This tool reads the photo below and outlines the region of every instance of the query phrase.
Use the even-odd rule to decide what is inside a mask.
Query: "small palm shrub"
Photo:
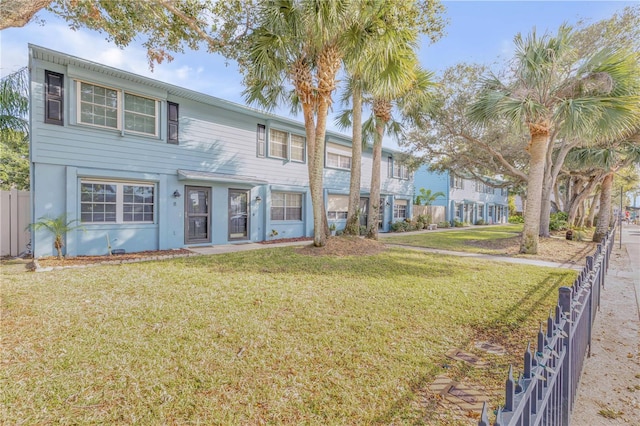
[[[46,229],[54,235],[54,246],[57,251],[57,255],[58,259],[62,259],[62,249],[64,246],[64,239],[67,233],[75,229],[85,229],[80,225],[74,225],[74,223],[78,222],[78,219],[68,220],[65,212],[57,217],[53,218],[46,216],[40,217],[37,222],[31,224],[27,227],[34,231],[41,229]]]

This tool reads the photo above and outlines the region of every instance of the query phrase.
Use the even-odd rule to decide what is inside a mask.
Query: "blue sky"
[[[444,38],[431,46],[426,40],[420,47],[420,59],[425,68],[437,72],[460,62],[477,62],[486,64],[509,58],[513,52],[512,39],[518,32],[527,33],[535,27],[538,32],[554,31],[564,22],[572,24],[582,18],[592,22],[607,18],[638,2],[614,1],[444,1],[449,21]],[[201,51],[190,51],[184,54],[176,54],[173,62],[156,65],[153,72],[149,69],[144,49],[137,43],[122,50],[107,42],[104,35],[88,30],[72,31],[63,20],[46,13],[39,13],[38,17],[44,24],[34,20],[25,27],[6,29],[0,32],[0,75],[4,76],[27,64],[27,44],[31,43],[164,81],[231,101],[243,104],[241,78],[233,64],[226,65],[224,58]],[[275,112],[287,116],[286,106]],[[394,141],[385,141],[385,145],[395,147]],[[302,122],[302,116],[292,117]]]

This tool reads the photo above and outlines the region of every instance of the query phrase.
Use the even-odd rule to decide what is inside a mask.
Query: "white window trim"
[[[289,161],[290,162],[302,163],[306,163],[307,153],[307,143],[306,136],[299,133],[291,132],[274,127],[272,128],[268,128],[266,145],[267,147],[267,157],[270,158]],[[286,156],[282,157],[272,154],[271,149],[271,131],[275,131],[283,133],[286,135],[286,139],[284,144],[283,144],[286,149]],[[292,135],[300,136],[303,140],[303,160],[292,158],[292,145],[291,141],[292,139]]]
[[[349,196],[344,194],[329,194],[327,201],[327,218],[330,220],[343,220],[347,219],[348,214],[348,210]]]
[[[159,138],[160,111],[161,103],[159,99],[150,96],[105,85],[89,81],[77,79],[75,80],[76,100],[75,109],[76,107],[76,123],[80,125],[110,130],[123,132],[131,134],[154,138]],[[103,88],[117,92],[117,128],[89,123],[81,121],[81,85],[82,83]],[[155,101],[155,119],[154,134],[124,129],[123,125],[125,112],[124,105],[124,93]]]
[[[288,135],[289,147],[288,151],[289,157],[291,162],[305,163],[307,150],[306,137],[299,134],[293,133],[289,133]],[[294,159],[292,156],[292,140],[294,135],[299,137],[302,138],[303,142],[302,149],[302,159]]]
[[[396,219],[405,219],[408,217],[409,205],[409,201],[404,199],[399,199],[394,201],[393,208],[393,218]],[[399,216],[399,211],[401,206],[403,207],[404,215],[405,216]]]
[[[396,160],[393,156],[389,156],[391,163],[391,178],[403,180],[410,180],[410,173],[407,165],[401,163]]]
[[[89,184],[112,185],[116,186],[116,222],[84,222],[80,220],[81,225],[118,225],[141,224],[153,224],[156,222],[157,214],[157,189],[154,183],[135,181],[113,181],[89,179],[81,179],[79,189],[79,217],[82,218],[82,201],[81,197],[82,191],[82,184]],[[154,199],[153,206],[153,221],[124,221],[124,201],[123,186],[141,186],[153,188]]]
[[[340,170],[351,170],[352,162],[353,161],[351,148],[334,143],[328,142],[326,145],[325,162],[325,166],[328,168]],[[338,165],[333,165],[329,164],[329,156],[335,156]],[[348,159],[349,167],[343,167],[340,165],[344,159]]]
[[[276,223],[289,222],[302,222],[304,219],[304,198],[305,198],[303,193],[295,192],[278,191],[274,191],[273,193],[280,194],[284,194],[284,206],[275,208],[283,208],[284,219],[272,219],[272,215],[271,210],[274,206],[270,206],[269,216],[271,221]],[[292,208],[287,205],[287,198],[292,195],[296,195],[300,196],[300,219],[291,219],[287,218],[287,208]]]

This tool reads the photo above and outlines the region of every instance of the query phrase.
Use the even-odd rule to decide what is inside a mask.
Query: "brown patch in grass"
[[[184,256],[194,254],[190,251],[185,249],[174,249],[170,250],[146,251],[128,253],[110,256],[106,255],[94,256],[83,256],[67,257],[59,260],[57,257],[46,257],[38,259],[38,264],[42,267],[60,267],[78,265],[84,265],[101,263],[115,261],[117,262],[148,259],[152,260],[155,258],[167,256]]]
[[[534,255],[519,254],[521,238],[520,236],[509,238],[493,240],[470,240],[465,243],[471,246],[478,247],[502,251],[505,256],[516,257],[523,257],[560,263],[575,263],[580,264],[585,261],[586,256],[594,254],[597,244],[590,241],[579,241],[567,240],[562,233],[546,238],[540,238],[538,244],[538,253]]]
[[[298,249],[298,254],[313,256],[334,256],[338,257],[351,256],[368,256],[377,254],[385,251],[385,245],[378,241],[354,236],[341,236],[337,237],[328,237],[325,247],[316,247],[311,244]]]

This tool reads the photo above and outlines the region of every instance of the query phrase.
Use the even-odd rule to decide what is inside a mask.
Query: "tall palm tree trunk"
[[[600,209],[599,211],[596,229],[594,233],[592,241],[600,243],[608,231],[611,214],[611,196],[613,184],[613,172],[609,172],[604,177],[601,184],[600,203]]]
[[[524,217],[524,225],[520,249],[520,253],[527,254],[537,254],[539,237],[542,189],[545,171],[547,145],[549,136],[548,132],[537,133],[532,131],[531,140],[529,147],[530,161],[530,166],[527,187],[527,202]]]
[[[378,240],[378,223],[380,207],[380,175],[382,151],[382,143],[384,128],[384,123],[376,118],[376,132],[374,136],[372,163],[372,170],[369,203],[366,238]]]
[[[362,93],[360,87],[355,87],[353,91],[352,100],[353,105],[352,120],[352,157],[349,198],[348,213],[347,221],[345,229],[345,234],[355,235],[359,235],[360,231],[359,210],[361,178],[362,138]]]
[[[323,188],[323,168],[317,166],[317,162],[322,158],[324,147],[317,139],[318,127],[315,123],[315,119],[312,106],[303,102],[303,113],[305,117],[307,144],[309,150],[308,159],[309,189],[310,188],[314,228],[313,233],[314,239],[313,246],[320,247],[326,245],[326,233],[320,232],[323,228],[323,222],[322,217],[326,218],[324,206]]]

